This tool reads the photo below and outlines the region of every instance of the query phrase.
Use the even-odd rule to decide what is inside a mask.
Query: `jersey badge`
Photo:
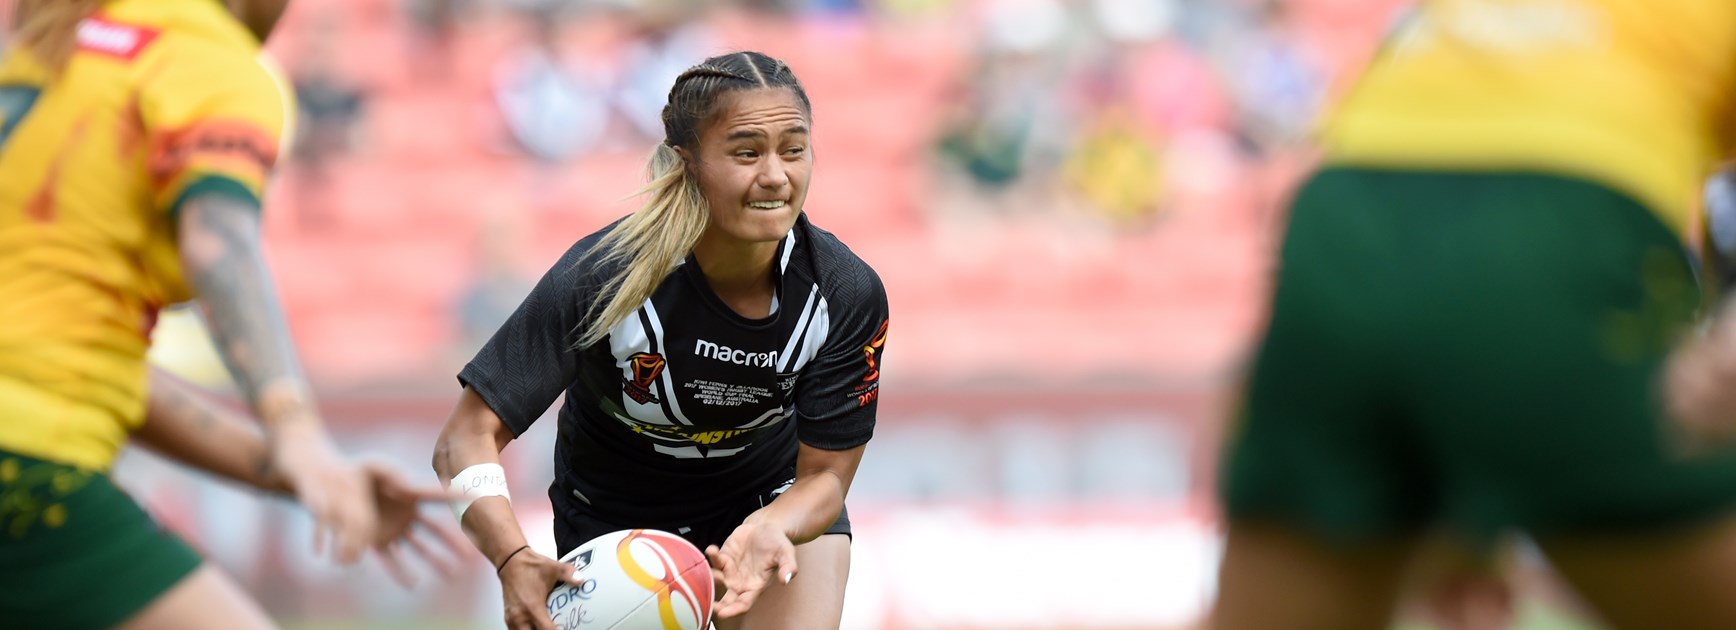
[[[662,373],[666,365],[665,359],[659,354],[642,352],[631,355],[628,360],[632,376],[623,378],[623,391],[630,398],[640,404],[660,402],[651,389],[653,383]]]

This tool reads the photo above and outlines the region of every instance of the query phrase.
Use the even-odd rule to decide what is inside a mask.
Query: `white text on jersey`
[[[695,354],[705,357],[733,364],[754,367],[771,367],[777,365],[778,355],[777,351],[755,353],[732,348],[701,339],[696,341]]]

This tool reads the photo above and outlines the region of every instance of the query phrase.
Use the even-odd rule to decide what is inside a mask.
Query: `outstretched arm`
[[[826,450],[802,444],[797,457],[795,482],[773,502],[749,516],[743,524],[763,524],[776,530],[797,545],[811,541],[823,534],[837,519],[843,508],[846,495],[864,453],[866,445],[840,451]]]
[[[270,447],[261,428],[238,411],[231,410],[197,386],[161,369],[150,369],[150,391],[145,422],[132,436],[150,449],[195,468],[269,492],[296,495],[294,482],[271,465]],[[364,461],[359,468],[367,480],[371,507],[378,516],[379,526],[368,543],[380,553],[392,575],[406,586],[414,581],[397,559],[399,543],[408,544],[437,570],[451,576],[456,571],[440,558],[455,553],[459,544],[454,536],[419,513],[422,502],[446,500],[447,494],[438,487],[414,487],[394,468],[379,461]],[[437,554],[415,534],[418,525],[431,534],[444,550]]]
[[[134,439],[154,451],[203,471],[266,491],[293,495],[293,485],[271,466],[270,452],[264,434],[256,424],[229,409],[194,385],[154,366],[150,371],[150,392],[144,424],[133,434]]]
[[[866,447],[861,445],[845,450],[827,450],[801,443],[797,457],[795,482],[769,504],[749,515],[720,548],[713,546],[705,550],[728,590],[715,608],[717,617],[727,618],[746,613],[773,578],[788,583],[797,571],[794,546],[817,539],[836,521],[844,506],[845,498]]]
[[[271,463],[293,485],[298,498],[320,525],[316,543],[329,531],[339,562],[355,562],[372,537],[378,516],[371,510],[366,476],[337,453],[316,411],[308,384],[301,371],[271,277],[261,251],[258,204],[234,195],[215,192],[192,196],[179,206],[179,236],[182,265],[199,294],[217,348],[267,432]]]

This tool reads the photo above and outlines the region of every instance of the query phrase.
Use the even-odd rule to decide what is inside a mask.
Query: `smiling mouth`
[[[788,204],[780,199],[775,201],[760,201],[750,202],[748,206],[756,209],[773,210],[785,207]]]

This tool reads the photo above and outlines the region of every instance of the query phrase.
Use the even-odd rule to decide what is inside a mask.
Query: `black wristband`
[[[514,556],[523,551],[531,547],[527,544],[511,552],[497,567],[497,575],[499,575]]]

